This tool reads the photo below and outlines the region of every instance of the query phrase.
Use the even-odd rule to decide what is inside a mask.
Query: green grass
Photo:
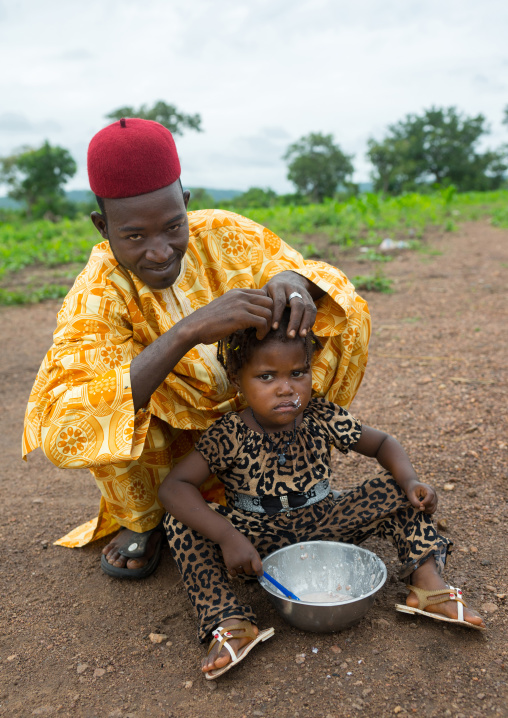
[[[499,227],[504,228],[508,228],[508,202],[502,207],[496,208],[492,213],[491,221],[493,225]]]
[[[50,284],[46,284],[38,288],[33,288],[27,287],[23,290],[11,290],[0,288],[0,305],[7,305],[7,306],[38,303],[45,300],[52,299],[57,299],[65,297],[69,290],[69,286]]]
[[[44,220],[29,223],[25,222],[5,223],[0,228],[0,281],[5,275],[17,272],[27,267],[37,265],[52,267],[73,262],[79,262],[86,263],[93,245],[102,240],[88,218],[84,217],[76,220],[63,220],[57,223]]]
[[[389,261],[375,249],[385,236],[405,240],[414,248],[428,227],[438,226],[447,231],[456,231],[460,222],[488,217],[495,226],[508,227],[508,190],[458,194],[448,189],[431,194],[408,194],[397,197],[385,197],[369,193],[343,201],[328,201],[320,205],[280,206],[239,211],[277,234],[300,251],[306,258],[324,256],[322,246],[357,247],[368,245],[371,249],[366,259],[376,262]],[[45,220],[30,223],[8,216],[11,220],[0,225],[0,304],[9,304],[32,302],[64,295],[72,280],[63,271],[58,275],[48,269],[66,265],[85,264],[93,245],[102,241],[87,217],[53,223]],[[30,268],[35,268],[38,278],[25,281]],[[374,274],[370,286],[385,286]]]
[[[380,252],[376,252],[374,249],[370,248],[365,252],[361,254],[357,257],[357,261],[362,262],[374,262],[385,263],[389,262],[393,260],[393,256],[389,254],[385,254]]]
[[[444,225],[444,230],[447,232],[453,232],[457,231],[458,227],[456,223],[450,218],[449,218],[445,220]]]
[[[357,291],[372,291],[389,294],[393,292],[392,286],[394,281],[387,277],[379,270],[372,275],[359,275],[352,278],[351,280]]]
[[[490,216],[501,226],[508,221],[508,191],[466,193],[450,195],[448,190],[432,194],[408,194],[397,197],[384,198],[377,194],[369,193],[341,202],[328,201],[319,205],[285,206],[247,210],[248,217],[269,228],[291,244],[302,242],[306,236],[319,234],[327,237],[329,243],[345,247],[378,244],[387,236],[408,241],[421,238],[426,228],[430,226],[440,226],[447,231],[456,231],[458,222]]]

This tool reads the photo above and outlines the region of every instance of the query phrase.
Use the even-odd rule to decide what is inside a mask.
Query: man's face
[[[91,218],[102,237],[109,240],[112,251],[119,264],[132,272],[143,282],[154,290],[165,289],[174,283],[180,271],[181,261],[188,247],[189,237],[187,206],[190,196],[189,192],[182,193],[180,182],[176,181],[172,184],[156,191],[139,196],[121,199],[103,199],[107,221],[99,212],[92,212]]]

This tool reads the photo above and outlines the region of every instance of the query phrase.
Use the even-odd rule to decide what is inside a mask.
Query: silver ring
[[[294,292],[290,294],[287,300],[288,304],[293,298],[297,297],[303,300],[303,296],[298,292]]]

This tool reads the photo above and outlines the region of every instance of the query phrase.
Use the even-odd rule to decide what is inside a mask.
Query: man
[[[217,360],[215,342],[237,329],[254,325],[260,338],[278,322],[287,303],[291,308],[290,334],[305,334],[312,326],[323,342],[313,368],[313,392],[348,408],[365,372],[371,324],[367,306],[340,271],[321,262],[307,261],[270,231],[236,214],[215,209],[186,213],[190,194],[181,190],[179,160],[171,133],[158,123],[139,119],[123,119],[103,129],[91,141],[88,154],[89,180],[101,210],[90,217],[104,241],[93,248],[88,264],[77,278],[60,311],[53,344],[41,366],[28,403],[23,441],[23,456],[40,446],[52,462],[62,468],[90,468],[102,493],[99,516],[56,542],[66,546],[80,546],[124,527],[104,548],[101,565],[108,574],[137,579],[151,574],[158,562],[161,536],[155,530],[163,514],[156,490],[171,467],[191,450],[199,434],[224,413],[242,409],[242,400]],[[203,491],[206,498],[218,500],[221,488],[212,476]]]

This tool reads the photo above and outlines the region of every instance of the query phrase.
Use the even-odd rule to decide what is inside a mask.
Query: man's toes
[[[160,533],[156,533],[151,536],[147,545],[146,553],[142,556],[137,558],[132,558],[128,559],[126,564],[128,569],[138,569],[144,567],[152,557],[154,554],[158,544],[161,540],[161,536]]]
[[[120,557],[120,555],[116,549],[111,549],[106,555],[106,560],[111,564],[115,564],[115,563]]]
[[[147,546],[146,555],[136,558],[131,558],[125,557],[119,553],[118,546],[125,542],[125,534],[121,542],[113,540],[102,549],[102,553],[110,564],[118,568],[139,569],[144,567],[148,562],[155,552],[157,545],[161,540],[161,533],[154,533],[150,538]],[[124,529],[116,538],[127,532]]]
[[[120,568],[124,568],[126,564],[127,559],[120,554],[116,549],[112,549],[109,553],[106,554],[106,559],[108,563],[116,567]]]
[[[125,557],[116,552],[111,555],[111,557],[107,557],[108,562],[112,565],[119,568],[123,568],[126,566],[127,560]]]
[[[138,569],[144,567],[148,561],[147,557],[144,556],[139,558],[133,559],[128,559],[124,557],[125,562],[126,560],[126,565],[128,569]]]
[[[112,543],[108,543],[102,550],[102,554],[107,556],[109,554],[115,550],[115,545]]]

